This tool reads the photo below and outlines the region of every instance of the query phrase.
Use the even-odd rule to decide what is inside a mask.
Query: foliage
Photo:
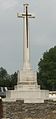
[[[50,48],[49,51],[44,52],[43,57],[42,59],[41,57],[39,64],[38,63],[39,68],[39,72],[38,75],[39,79],[39,83],[41,86],[41,88],[52,90],[56,90],[56,45],[54,48]]]
[[[0,87],[8,87],[9,89],[13,89],[15,87],[13,86],[17,84],[17,73],[16,72],[14,73],[15,74],[9,75],[6,70],[2,67],[0,69]]]
[[[15,73],[11,75],[11,79],[10,88],[11,86],[13,90],[14,88],[14,86],[17,85],[17,73],[15,71]]]

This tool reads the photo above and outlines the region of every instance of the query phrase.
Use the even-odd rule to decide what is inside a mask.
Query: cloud
[[[12,8],[18,4],[18,1],[16,0],[0,0],[0,9],[2,10],[6,10],[10,8]]]

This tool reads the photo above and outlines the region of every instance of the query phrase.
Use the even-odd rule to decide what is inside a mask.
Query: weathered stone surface
[[[15,102],[3,102],[3,112],[4,110],[3,114],[3,118],[16,119],[56,119],[56,102],[50,101],[45,101],[45,103],[36,104],[38,103],[34,104],[28,104],[23,102],[25,101],[17,101]]]
[[[0,119],[3,117],[3,106],[1,98],[0,101]]]

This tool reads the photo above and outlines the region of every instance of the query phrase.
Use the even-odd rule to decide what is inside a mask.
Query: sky
[[[23,64],[23,20],[18,18],[17,17],[17,12],[20,13],[24,12],[23,11],[23,3],[29,2],[29,12],[35,15],[35,19],[31,19],[29,20],[30,32],[30,60],[34,70],[38,70],[38,63],[42,57],[43,53],[49,50],[50,48],[55,46],[56,44],[56,0],[0,0],[0,67],[2,66],[4,68],[9,72],[7,73],[13,73],[21,68]]]

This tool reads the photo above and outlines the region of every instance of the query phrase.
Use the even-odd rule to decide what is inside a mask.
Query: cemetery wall
[[[23,102],[25,101],[21,100],[22,101],[18,100],[15,102],[3,102],[3,118],[8,119],[56,119],[56,102],[50,101],[46,101],[42,104],[28,104]]]

